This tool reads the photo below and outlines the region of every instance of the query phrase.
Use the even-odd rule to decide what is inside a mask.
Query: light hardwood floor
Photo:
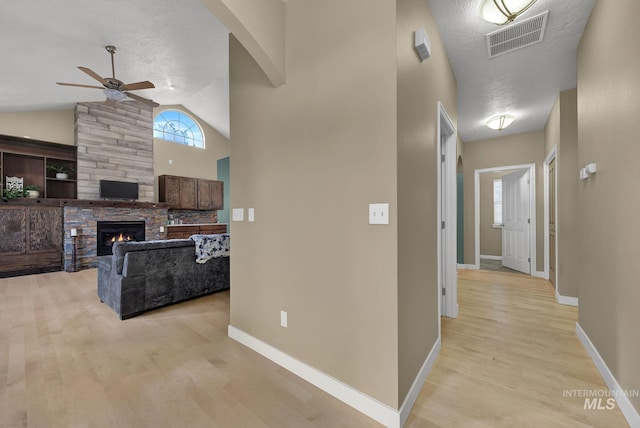
[[[283,427],[379,427],[370,419],[226,336],[229,319],[229,292],[222,292],[150,312],[122,322],[107,306],[100,303],[96,294],[96,270],[85,270],[74,274],[60,272],[5,279],[0,279],[0,427],[154,427],[222,428]]]
[[[584,398],[563,396],[563,390],[609,390],[576,335],[577,308],[556,304],[554,290],[548,281],[523,275],[499,272],[459,270],[459,317],[455,319],[442,318],[442,346],[441,353],[423,387],[405,428],[435,427],[628,427],[626,421],[618,408],[611,410],[584,410]]]
[[[0,427],[317,427],[380,427],[377,423],[227,337],[229,317],[229,292],[219,293],[148,313],[123,322],[96,298],[96,270],[87,270],[76,273],[55,273],[0,279]],[[550,285],[546,281],[502,273],[461,271],[459,291],[460,315],[456,320],[443,319],[443,348],[407,423],[407,427],[585,426],[608,427],[627,426],[619,410],[583,410],[584,398],[563,398],[563,389],[602,389],[606,387],[575,335],[576,309],[556,304]]]

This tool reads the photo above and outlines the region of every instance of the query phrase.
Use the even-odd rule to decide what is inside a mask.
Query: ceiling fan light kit
[[[479,12],[481,17],[487,21],[499,25],[505,25],[511,23],[519,16],[532,7],[537,0],[481,0]]]
[[[105,102],[110,105],[123,101],[129,98],[136,100],[152,107],[157,107],[160,105],[151,100],[129,92],[133,90],[148,89],[156,88],[154,84],[148,81],[143,81],[127,84],[115,78],[115,70],[114,55],[117,47],[109,45],[104,48],[110,54],[111,58],[112,77],[104,78],[89,68],[80,66],[77,68],[102,84],[102,87],[81,84],[65,83],[57,82],[58,85],[80,87],[87,88],[102,89],[107,99]]]
[[[118,102],[124,101],[128,98],[126,94],[123,92],[116,90],[118,89],[113,89],[105,88],[103,91],[106,97],[111,100]]]
[[[515,119],[513,115],[507,114],[503,114],[494,116],[488,120],[486,124],[489,128],[500,131],[506,128],[512,124]]]

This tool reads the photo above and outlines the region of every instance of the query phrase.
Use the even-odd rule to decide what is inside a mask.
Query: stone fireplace
[[[166,224],[168,211],[166,205],[153,203],[113,201],[68,201],[63,210],[65,235],[64,236],[65,243],[64,260],[65,270],[71,270],[72,262],[72,248],[73,242],[69,232],[73,228],[77,230],[76,247],[76,270],[97,267],[98,247],[99,234],[98,229],[98,222],[122,222],[127,223],[138,222],[144,225],[144,231],[143,240],[153,240],[162,239],[166,236],[163,230]]]
[[[99,244],[103,241],[98,230],[98,222],[142,222],[144,231],[135,240],[155,240],[166,238],[165,226],[168,219],[168,204],[156,203],[153,149],[153,109],[141,103],[128,101],[109,106],[102,102],[78,103],[75,109],[75,142],[77,146],[77,200],[63,202],[64,248],[64,270],[71,270],[74,241],[70,234],[71,229],[76,229],[78,235],[75,239],[76,270],[97,267],[97,257],[103,254],[110,254],[111,248],[98,250]],[[139,185],[139,201],[99,200],[100,180],[135,182]],[[175,210],[171,213],[181,221],[197,223],[212,222],[216,211]]]
[[[153,135],[153,108],[138,102],[127,101],[111,106],[102,102],[78,103],[75,109],[75,142],[78,148],[77,161],[78,199],[87,200],[99,200],[99,184],[102,179],[116,181],[134,182],[139,184],[139,201],[155,202],[154,182]]]
[[[108,255],[112,254],[112,246],[115,242],[124,241],[145,241],[145,221],[97,221],[97,228],[96,248],[97,256]]]

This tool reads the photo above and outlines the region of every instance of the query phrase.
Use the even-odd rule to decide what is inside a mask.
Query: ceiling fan
[[[117,47],[109,45],[104,48],[111,54],[112,77],[104,78],[92,70],[86,67],[78,66],[79,69],[101,83],[104,87],[89,85],[57,82],[58,85],[79,87],[88,88],[102,89],[107,98],[105,103],[109,105],[115,105],[116,102],[125,101],[127,97],[141,102],[152,107],[158,107],[159,104],[151,100],[129,92],[133,90],[148,89],[155,88],[154,84],[148,81],[144,81],[127,84],[115,78],[114,55]]]

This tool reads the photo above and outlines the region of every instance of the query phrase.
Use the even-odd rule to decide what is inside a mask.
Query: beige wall
[[[22,137],[27,136],[34,139],[70,145],[74,145],[74,109],[69,109],[25,112],[6,112],[0,113],[0,134]]]
[[[153,142],[154,148],[154,173],[156,177],[165,174],[199,178],[217,180],[217,160],[229,156],[230,150],[229,140],[181,105],[166,105],[154,108],[154,116],[166,109],[173,109],[185,112],[200,124],[204,133],[205,143],[205,149],[192,147],[154,138]],[[156,196],[158,194],[158,182],[156,178],[155,183]],[[173,164],[168,164],[170,159]]]
[[[270,80],[273,86],[278,86],[284,83],[286,79],[285,37],[285,17],[286,1],[278,0],[200,0],[203,5],[234,35],[251,55]]]
[[[501,172],[497,173],[486,173],[480,174],[480,253],[482,255],[502,256],[502,228],[493,228],[493,218],[494,214],[493,203],[493,180],[501,178],[504,173]]]
[[[399,0],[397,4],[397,65],[398,69],[397,86],[398,93],[397,110],[398,130],[397,134],[398,206],[398,281],[399,401],[401,403],[438,337],[437,230],[437,127],[438,115],[437,102],[441,101],[455,126],[457,122],[456,81],[427,2],[420,0]],[[419,28],[425,28],[432,45],[432,57],[422,63],[413,48],[413,32]]]
[[[396,85],[396,23],[395,3],[384,0],[353,0],[347,4],[339,0],[296,0],[286,4],[287,83],[275,89],[252,57],[233,36],[230,41],[231,175],[232,186],[231,207],[255,208],[256,222],[232,222],[233,240],[231,325],[322,371],[394,408],[398,408],[398,293],[397,244]],[[368,225],[368,203],[390,202],[390,226]],[[288,328],[280,327],[280,310],[288,311]]]
[[[561,296],[578,297],[578,278],[580,267],[579,242],[579,231],[577,219],[579,215],[578,202],[578,136],[577,113],[577,89],[571,89],[560,93],[553,107],[545,127],[545,157],[556,147],[557,212],[556,235],[558,252],[557,281],[558,292]]]
[[[474,204],[474,171],[479,169],[535,163],[536,167],[536,267],[531,267],[539,271],[544,271],[544,247],[543,188],[542,166],[544,159],[544,131],[530,132],[491,139],[464,143],[464,186],[465,190],[464,201],[465,211],[464,215],[465,241],[465,264],[475,264],[475,235]]]
[[[578,49],[578,129],[579,167],[591,162],[597,163],[598,171],[596,175],[578,184],[580,214],[578,218],[579,228],[580,268],[579,281],[579,322],[622,388],[627,390],[640,388],[640,335],[637,330],[640,323],[638,265],[640,258],[640,226],[638,219],[640,200],[638,193],[640,146],[640,84],[638,78],[640,67],[640,27],[636,21],[640,11],[640,2],[628,0],[613,2],[617,8],[604,1],[597,1]],[[636,410],[640,413],[640,397],[630,398]]]

